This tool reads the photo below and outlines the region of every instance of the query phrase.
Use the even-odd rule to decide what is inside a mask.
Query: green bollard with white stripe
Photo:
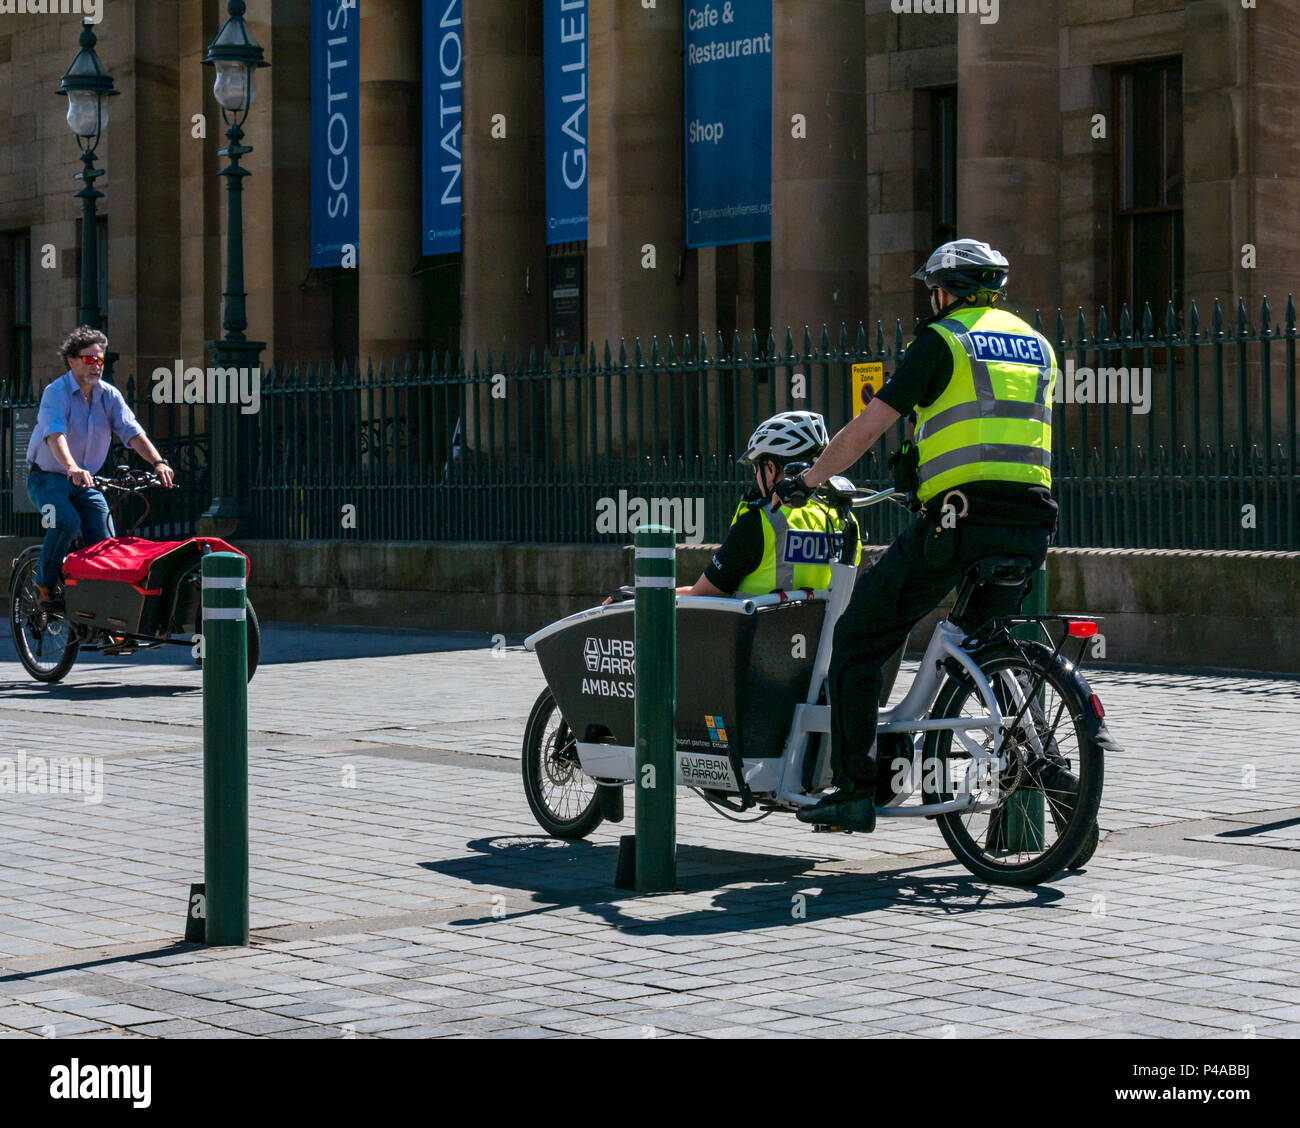
[[[637,892],[665,892],[676,888],[675,823],[676,801],[675,740],[676,679],[675,596],[675,530],[662,526],[645,526],[636,532],[634,542],[635,604],[635,721],[636,743],[635,820],[635,883]]]
[[[204,757],[204,833],[206,900],[205,940],[208,945],[247,945],[249,940],[248,774],[246,561],[243,556],[225,551],[204,555],[201,567],[202,611]]]
[[[1045,845],[1045,805],[1042,790],[1020,789],[1009,798],[1003,810],[1002,836],[1005,847],[1011,851],[1035,852],[1042,851]],[[1022,613],[1026,615],[1046,615],[1046,563],[1034,574],[1032,587],[1023,604]],[[1037,626],[1027,624],[1015,629],[1016,637],[1028,640],[1041,640],[1041,632]]]

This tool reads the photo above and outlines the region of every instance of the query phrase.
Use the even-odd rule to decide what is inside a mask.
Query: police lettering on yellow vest
[[[826,590],[830,585],[832,563],[838,561],[843,542],[844,523],[837,513],[817,499],[800,508],[785,506],[773,511],[767,499],[741,502],[733,518],[732,526],[752,509],[758,509],[763,533],[763,555],[759,566],[743,578],[736,590],[736,594],[759,595],[776,591],[805,589]],[[855,565],[860,559],[861,549],[859,544]]]
[[[974,482],[997,481],[1051,488],[1051,403],[1057,373],[1054,353],[1047,339],[1016,315],[989,306],[956,309],[931,325],[953,352],[953,375],[943,393],[931,404],[916,407],[920,486],[916,495],[923,504],[953,488]]]

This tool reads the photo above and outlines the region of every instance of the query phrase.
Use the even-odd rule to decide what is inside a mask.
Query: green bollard
[[[204,753],[204,834],[206,901],[205,943],[215,946],[247,946],[249,939],[248,773],[246,559],[239,554],[214,551],[201,559]]]
[[[675,824],[676,775],[675,720],[676,699],[675,564],[675,531],[663,526],[645,526],[636,532],[634,545],[635,605],[635,721],[636,743],[635,822],[635,885],[637,892],[664,892],[676,889]]]
[[[1021,789],[1012,794],[1002,810],[1002,838],[1006,849],[1013,851],[1037,852],[1045,847],[1045,805],[1043,791]],[[1046,614],[1046,563],[1035,575],[1032,587],[1024,602],[1022,613],[1028,615]],[[1027,624],[1014,629],[1016,637],[1027,640],[1038,639],[1041,635],[1038,627]]]

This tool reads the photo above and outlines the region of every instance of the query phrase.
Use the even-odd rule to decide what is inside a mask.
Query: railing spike
[[[1286,313],[1287,331],[1288,335],[1294,335],[1296,327],[1296,312],[1293,294],[1289,294]]]
[[[1200,318],[1198,306],[1194,297],[1190,302],[1189,320],[1189,324],[1191,332],[1190,337],[1193,340],[1197,340],[1199,336]]]
[[[1271,312],[1267,296],[1268,295],[1264,295],[1262,300],[1260,318],[1260,327],[1261,336],[1266,337],[1271,335]]]

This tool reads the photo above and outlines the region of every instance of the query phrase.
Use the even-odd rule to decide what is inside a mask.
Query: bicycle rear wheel
[[[36,680],[47,683],[59,682],[70,671],[78,655],[79,645],[71,625],[62,613],[49,613],[40,608],[36,585],[37,555],[31,554],[15,571],[10,588],[9,617],[11,632],[17,656],[27,673]]]
[[[979,657],[979,667],[993,688],[1001,711],[1008,720],[1024,711],[1016,731],[1006,739],[996,786],[991,778],[977,782],[973,789],[980,800],[998,799],[992,809],[954,812],[936,817],[942,834],[959,861],[976,876],[1001,884],[1032,885],[1047,881],[1087,860],[1096,844],[1096,817],[1100,802],[1104,772],[1104,746],[1093,734],[1088,697],[1073,671],[1039,648],[1009,644],[992,648]],[[952,731],[931,731],[925,737],[922,783],[927,802],[951,802],[975,760]],[[945,682],[931,714],[932,718],[988,717],[986,704],[968,677],[953,675]],[[987,750],[993,750],[994,734],[979,738],[970,733]],[[1040,690],[1031,699],[1029,690],[1037,684]]]

